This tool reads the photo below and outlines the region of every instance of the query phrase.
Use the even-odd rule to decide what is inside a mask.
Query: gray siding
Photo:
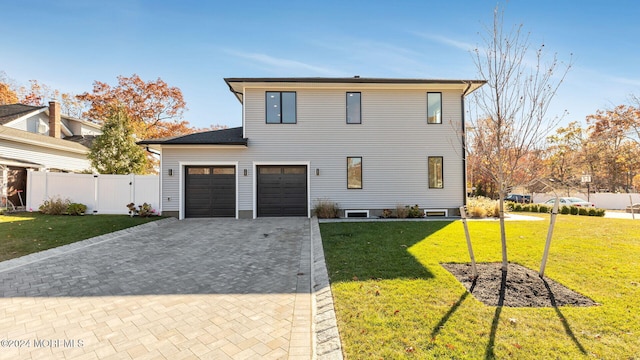
[[[178,148],[164,147],[162,163],[163,212],[180,210],[179,161],[204,162],[239,162],[238,173],[239,210],[253,210],[253,162],[310,162],[310,201],[322,198],[336,202],[344,209],[372,209],[395,208],[396,204],[419,205],[423,208],[454,208],[463,204],[463,173],[462,152],[459,134],[461,127],[461,91],[443,91],[443,124],[426,124],[426,90],[405,90],[361,89],[354,87],[336,89],[318,89],[310,88],[297,90],[297,124],[265,124],[265,89],[244,89],[244,121],[245,135],[249,140],[249,147],[228,149],[207,147]],[[347,189],[346,156],[361,156],[363,160],[363,190]],[[427,156],[444,156],[444,189],[428,189]],[[362,95],[362,124],[346,124],[346,91],[360,91]],[[171,177],[166,175],[170,167],[176,174]],[[319,169],[320,175],[316,177],[314,169]],[[249,176],[242,175],[245,168]]]
[[[4,157],[12,159],[25,160],[43,165],[47,168],[59,169],[73,171],[79,171],[91,169],[91,165],[85,154],[81,154],[43,147],[5,140],[0,140],[0,153]]]

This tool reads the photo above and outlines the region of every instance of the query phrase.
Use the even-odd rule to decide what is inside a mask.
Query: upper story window
[[[442,92],[428,92],[427,95],[427,124],[442,124]]]
[[[296,124],[296,92],[274,92],[268,91],[266,94],[266,123],[271,123]]]
[[[346,120],[347,124],[361,124],[361,92],[346,92],[346,116],[347,116]]]

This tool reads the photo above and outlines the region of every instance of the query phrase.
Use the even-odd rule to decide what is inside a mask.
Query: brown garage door
[[[307,199],[307,166],[258,166],[257,203],[258,217],[298,216],[308,216]]]
[[[235,217],[236,213],[236,182],[235,167],[223,166],[187,166],[185,169],[185,217]]]

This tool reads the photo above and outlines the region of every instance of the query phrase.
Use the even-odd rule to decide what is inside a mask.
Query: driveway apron
[[[169,219],[39,253],[0,263],[0,359],[19,359],[64,358],[71,359],[191,359],[310,359],[313,350],[311,329],[310,220],[305,218],[268,218],[252,220],[218,219],[177,220]]]

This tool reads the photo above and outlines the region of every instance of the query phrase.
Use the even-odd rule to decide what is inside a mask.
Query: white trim
[[[448,217],[448,209],[424,209],[424,213],[425,217],[428,217],[427,213],[430,212],[444,212],[444,217]],[[434,215],[433,215],[431,216],[436,216]]]
[[[245,116],[246,116],[244,100],[245,88],[243,87],[242,99],[241,103],[242,107],[242,124],[243,138],[246,138],[246,131]]]
[[[345,210],[345,218],[349,218],[349,214],[354,213],[366,213],[366,218],[369,218],[370,216],[369,210],[355,210],[351,209],[353,210]]]
[[[239,162],[227,161],[179,161],[179,167],[178,171],[179,181],[179,220],[183,220],[185,217],[185,212],[184,205],[185,207],[184,190],[184,172],[185,166],[196,166],[200,165],[207,166],[235,166],[236,184],[236,192],[235,196],[236,200],[235,209],[235,218],[238,219],[239,215],[238,203],[239,197],[239,176],[238,172]]]
[[[310,161],[254,161],[253,164],[253,218],[256,219],[257,215],[257,167],[262,165],[269,166],[275,166],[302,165],[307,167],[306,175],[307,173],[307,208],[308,212],[307,217],[310,218],[311,216],[311,186]]]
[[[4,124],[4,126],[11,127],[17,123],[23,120],[39,114],[43,112],[48,111],[48,109],[46,106],[42,108],[34,110],[28,113],[8,122],[9,123]]]

